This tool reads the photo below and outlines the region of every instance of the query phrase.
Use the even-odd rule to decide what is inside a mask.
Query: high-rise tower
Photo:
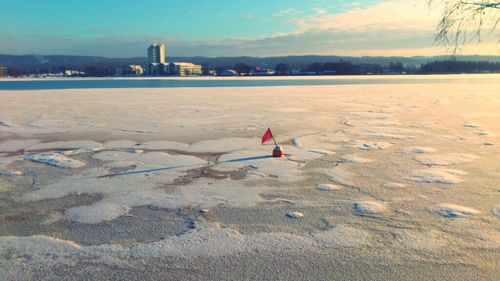
[[[165,63],[165,45],[161,44],[154,44],[148,47],[148,63]]]

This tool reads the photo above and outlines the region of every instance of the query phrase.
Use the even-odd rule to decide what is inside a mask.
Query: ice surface
[[[27,148],[31,146],[40,142],[40,140],[36,139],[26,139],[22,140],[9,140],[1,142],[0,143],[0,152],[13,152],[26,149]]]
[[[373,162],[372,161],[371,159],[364,158],[357,154],[350,154],[346,155],[343,155],[339,160],[345,163],[362,164]]]
[[[472,208],[462,206],[453,204],[438,204],[434,206],[431,209],[438,214],[444,217],[451,218],[455,218],[466,217],[475,215],[480,214],[480,211],[476,210]]]
[[[99,202],[93,205],[73,208],[66,210],[65,214],[65,218],[71,221],[92,224],[113,220],[114,219],[129,212],[131,208],[129,206],[103,202]]]
[[[419,155],[415,156],[415,160],[425,165],[432,166],[441,166],[454,165],[471,162],[478,157],[474,155],[462,153],[448,153],[446,154],[429,154]]]
[[[43,153],[26,156],[25,159],[30,161],[44,164],[60,168],[77,168],[82,167],[86,165],[84,162],[77,160],[72,159],[66,156],[61,152],[52,152],[50,153]]]
[[[384,187],[391,188],[404,188],[405,186],[405,184],[394,182],[385,182],[381,185]]]
[[[27,151],[46,150],[53,150],[74,149],[88,149],[91,151],[95,151],[99,150],[103,148],[102,144],[94,141],[84,140],[79,140],[77,141],[61,141],[41,143],[38,142],[26,148]]]
[[[392,146],[392,144],[388,142],[376,142],[364,140],[354,140],[348,145],[350,146],[358,148],[364,150],[377,150],[386,149]]]
[[[341,187],[337,185],[333,184],[318,184],[317,187],[318,190],[324,191],[328,191],[337,190],[341,189]]]
[[[361,216],[365,216],[370,215],[379,214],[383,213],[386,209],[387,208],[385,204],[381,202],[369,201],[361,201],[359,202],[355,202],[353,205],[353,209],[355,213]]]
[[[435,152],[437,151],[435,148],[431,147],[408,147],[404,149],[404,152],[409,153],[418,153],[416,154],[429,153]]]
[[[295,219],[302,218],[304,217],[304,214],[299,212],[291,212],[286,214],[287,217]]]
[[[408,179],[414,181],[428,183],[453,184],[459,183],[465,181],[459,176],[464,176],[468,174],[463,171],[455,169],[449,169],[436,167],[432,168],[412,171]]]

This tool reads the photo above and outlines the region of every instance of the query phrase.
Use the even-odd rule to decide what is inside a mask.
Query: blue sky
[[[214,0],[210,1],[194,0],[177,1],[167,0],[71,0],[59,1],[22,0],[8,1],[0,0],[0,53],[15,54],[59,54],[94,55],[116,57],[144,56],[147,43],[160,42],[167,44],[167,54],[178,56],[225,56],[247,55],[264,56],[298,54],[382,55],[418,55],[440,51],[432,43],[432,36],[437,17],[422,6],[416,7],[415,0],[392,1],[374,0],[347,1],[343,0],[262,0],[242,1]],[[484,46],[475,53],[489,52]],[[494,54],[497,48],[493,47],[490,53]]]

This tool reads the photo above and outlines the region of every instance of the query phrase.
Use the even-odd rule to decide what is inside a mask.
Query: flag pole
[[[275,144],[275,146],[278,146],[276,141],[273,135],[272,134],[272,138]]]

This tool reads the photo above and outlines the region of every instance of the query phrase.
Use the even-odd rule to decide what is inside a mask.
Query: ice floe
[[[431,206],[431,210],[440,215],[444,217],[450,218],[454,218],[467,217],[479,214],[481,212],[475,209],[458,205],[452,204],[438,204],[432,207]]]

